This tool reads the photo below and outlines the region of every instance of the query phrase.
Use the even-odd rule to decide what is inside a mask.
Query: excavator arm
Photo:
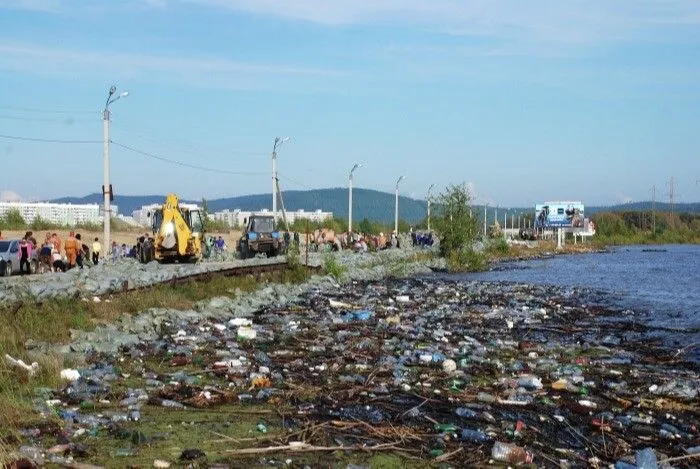
[[[187,254],[189,241],[192,236],[192,233],[181,213],[179,206],[179,200],[175,194],[168,194],[163,209],[163,217],[158,236],[158,243],[166,249],[172,249],[176,247],[179,255],[183,255]]]

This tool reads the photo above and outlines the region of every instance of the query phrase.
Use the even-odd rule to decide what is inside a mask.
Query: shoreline
[[[426,286],[425,281],[415,276],[430,272],[424,260],[417,260],[419,251],[404,253],[388,253],[384,256],[346,255],[350,267],[345,273],[348,279],[342,286],[330,276],[314,276],[307,282],[297,285],[271,284],[256,292],[231,298],[217,297],[202,301],[191,310],[154,310],[134,316],[125,316],[116,324],[88,333],[77,332],[70,346],[63,345],[59,350],[63,354],[88,357],[82,373],[84,379],[106,373],[114,377],[105,382],[111,389],[108,394],[114,396],[107,404],[97,404],[98,397],[83,393],[81,399],[70,398],[71,393],[66,394],[66,389],[89,391],[79,381],[61,391],[52,393],[52,397],[62,402],[43,410],[64,413],[69,411],[76,415],[92,415],[96,412],[113,416],[127,415],[121,426],[131,432],[140,432],[150,441],[161,420],[193,418],[198,412],[196,403],[238,415],[247,409],[252,411],[269,409],[272,402],[279,402],[292,420],[322,412],[318,424],[328,418],[340,419],[346,427],[353,419],[373,424],[379,417],[377,425],[382,426],[390,421],[421,432],[436,432],[448,437],[443,448],[432,448],[422,439],[420,457],[429,460],[434,449],[433,458],[449,454],[454,449],[451,434],[461,441],[460,432],[466,429],[482,431],[484,435],[467,433],[468,438],[485,438],[489,448],[494,441],[509,441],[502,430],[490,429],[491,424],[482,415],[506,415],[510,410],[523,409],[517,402],[518,389],[493,385],[502,378],[520,380],[530,366],[519,371],[503,369],[493,376],[492,364],[482,369],[483,363],[491,363],[492,358],[482,354],[473,355],[469,363],[486,373],[483,378],[470,377],[467,386],[459,385],[456,393],[450,391],[452,381],[463,381],[471,375],[469,366],[464,367],[459,354],[451,356],[444,347],[445,342],[455,347],[459,344],[444,336],[448,342],[436,341],[427,331],[419,334],[435,347],[428,362],[421,361],[430,349],[421,349],[405,366],[422,370],[428,380],[417,379],[424,384],[416,388],[415,377],[397,382],[391,370],[375,371],[385,369],[379,356],[372,360],[359,361],[345,357],[337,370],[333,365],[334,361],[321,350],[312,348],[323,346],[326,351],[334,350],[344,343],[360,345],[362,336],[351,335],[342,340],[322,341],[322,345],[314,345],[317,341],[314,337],[336,336],[345,330],[352,332],[356,326],[366,332],[364,338],[385,336],[389,332],[403,338],[403,328],[415,328],[416,321],[424,317],[429,321],[432,307],[449,306],[454,299],[439,288],[440,279],[433,279],[434,287]],[[582,367],[577,357],[566,353],[568,343],[573,343],[567,324],[572,313],[587,319],[606,312],[580,306],[581,301],[567,300],[558,289],[544,286],[517,284],[510,287],[486,288],[487,282],[461,282],[468,284],[458,296],[467,308],[480,305],[489,306],[489,310],[476,309],[467,316],[480,333],[466,332],[475,342],[466,341],[474,347],[487,347],[504,364],[518,356],[524,365],[533,359],[533,353],[539,358],[555,357],[555,362]],[[369,414],[357,408],[350,418],[334,414],[339,410],[325,409],[328,404],[317,400],[318,392],[310,388],[324,389],[324,381],[318,381],[320,376],[335,382],[348,373],[347,366],[353,362],[349,376],[363,376],[363,381],[342,386],[333,392],[336,398],[349,399],[344,390],[359,386],[365,392],[374,389],[368,396],[394,396],[407,399],[398,415],[377,406],[376,401],[370,400],[361,405],[376,406]],[[589,357],[585,363],[584,384],[589,373],[600,377],[594,380],[595,387],[588,386],[591,398],[599,404],[597,390],[605,388],[603,375],[596,375],[595,365],[618,370],[626,366],[649,365],[649,356],[638,351],[635,359],[618,362],[616,349],[609,346],[595,346],[588,350],[576,348],[578,356]],[[83,433],[69,440],[87,447],[91,456],[77,460],[101,463],[97,453],[107,451],[113,459],[124,445],[108,437],[86,438]],[[482,416],[472,421],[483,423],[475,426],[470,418],[446,415],[440,406],[420,403],[429,396],[443,403],[443,397],[451,396],[472,412]],[[204,393],[207,385],[213,387],[208,394],[218,397],[210,404],[211,396],[198,403],[192,400],[185,405],[192,411],[163,408],[163,399],[169,402],[181,402],[183,398],[177,390],[187,389],[194,390],[194,396]],[[533,370],[547,386],[534,388],[520,396],[533,395],[535,400],[524,405],[529,409],[548,388],[547,395],[553,393],[568,402],[568,394],[553,390],[555,377],[545,379],[535,366]],[[524,432],[527,436],[512,441],[536,453],[541,465],[549,457],[537,443],[536,433]],[[279,441],[293,442],[282,429],[280,421],[266,417],[265,424]],[[410,448],[398,447],[384,455],[397,463],[396,467],[414,467],[399,455],[403,452],[411,455]],[[155,458],[153,451],[136,444],[129,446],[132,455],[144,464],[149,464],[148,458]],[[245,326],[230,324],[234,319],[236,324],[251,320],[258,337],[246,340],[240,339],[240,328]],[[367,319],[353,316],[349,317],[342,311],[363,310],[372,306],[374,313]],[[517,334],[506,341],[509,345],[493,349],[485,339],[506,338],[511,334]],[[97,355],[89,353],[82,345],[101,343],[110,346]],[[501,302],[510,297],[517,303],[525,301],[522,308],[502,309]],[[422,413],[439,423],[458,425],[455,430],[445,427],[436,428],[422,417]],[[153,442],[166,460],[175,460],[178,455],[164,450],[163,444]],[[453,328],[464,321],[463,313],[456,310],[449,314],[454,316]],[[86,427],[82,419],[76,417],[71,420],[73,431]],[[457,366],[453,372],[438,371],[451,359]],[[353,452],[347,459],[361,463],[367,459],[362,454]],[[518,299],[519,289],[535,293],[530,300]],[[240,429],[235,425],[233,438],[239,438],[249,432],[248,428]],[[142,401],[137,395],[130,396],[134,389],[143,389],[148,398]],[[353,352],[358,357],[374,349],[363,346]],[[135,410],[144,415],[142,420],[134,420],[128,416]],[[215,362],[228,362],[225,371],[216,371]],[[289,393],[305,404],[290,406]],[[493,401],[478,399],[479,392],[495,396]],[[293,352],[295,343],[306,344],[303,353]],[[533,326],[538,323],[545,327],[531,337]],[[217,458],[235,457],[224,451],[211,456]],[[538,427],[537,419],[529,419],[524,426]],[[255,428],[255,421],[244,417],[245,425]],[[415,417],[404,413],[416,408],[421,409]],[[575,419],[569,421],[583,432],[583,428]],[[367,385],[368,376],[374,376],[372,383],[377,389]],[[199,340],[199,336],[215,338],[213,342]],[[283,313],[281,324],[271,320]],[[163,341],[169,345],[165,350],[156,345]],[[313,364],[304,360],[312,360],[315,371],[303,371]],[[312,331],[320,327],[321,332],[310,335],[304,330]],[[292,354],[281,353],[292,344]],[[300,315],[297,304],[309,313]],[[91,411],[86,401],[94,402],[95,409]],[[267,359],[258,353],[263,345]],[[543,345],[550,342],[557,346],[553,349]],[[679,373],[686,365],[675,364]],[[472,443],[463,440],[460,444],[472,447]],[[433,293],[416,295],[422,289]],[[213,425],[219,413],[210,416]],[[549,339],[543,342],[545,336],[559,338],[553,341]],[[310,404],[314,406],[311,412],[303,406]],[[119,404],[120,399],[132,403],[127,405]],[[460,461],[459,456],[453,455],[451,461]],[[564,407],[565,412],[574,412],[573,408]],[[556,357],[563,352],[566,361]],[[292,453],[293,460],[300,461],[298,457]],[[203,441],[195,439],[200,446],[204,445]],[[380,391],[383,383],[387,391]],[[608,438],[614,438],[616,434],[610,433]],[[416,401],[415,394],[423,396]],[[347,354],[338,350],[344,358]],[[294,366],[295,360],[303,360]],[[581,330],[572,335],[585,333]],[[259,381],[263,386],[253,384]]]

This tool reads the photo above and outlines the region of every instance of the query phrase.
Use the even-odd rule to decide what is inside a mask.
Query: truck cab
[[[245,221],[246,227],[244,232],[237,244],[237,250],[239,251],[241,259],[251,258],[260,253],[264,253],[269,257],[273,257],[284,252],[286,247],[283,238],[278,229],[274,217],[270,215],[252,215]]]

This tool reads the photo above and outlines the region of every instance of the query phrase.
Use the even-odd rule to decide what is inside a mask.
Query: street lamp
[[[399,184],[404,178],[404,176],[400,176],[396,183],[395,194],[395,231],[397,238],[398,236],[398,219],[399,197]]]
[[[129,96],[127,91],[117,94],[116,86],[112,85],[109,90],[103,113],[103,157],[104,163],[103,186],[102,190],[104,199],[103,215],[104,237],[104,251],[106,254],[111,247],[110,233],[111,211],[111,202],[113,195],[112,188],[110,182],[110,164],[109,160],[110,156],[109,152],[110,134],[110,105],[121,98]]]
[[[272,155],[272,207],[273,217],[276,221],[277,215],[277,149],[285,142],[289,140],[289,137],[275,137]]]
[[[428,231],[430,231],[431,213],[431,191],[435,185],[436,184],[431,184],[427,192],[427,227]]]
[[[352,168],[349,173],[349,201],[348,228],[348,232],[352,237],[352,218],[353,200],[352,196],[353,184],[353,175],[354,171],[363,165],[357,162]]]

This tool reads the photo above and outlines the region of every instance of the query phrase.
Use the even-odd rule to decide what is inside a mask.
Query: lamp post
[[[427,196],[427,228],[429,232],[431,228],[431,191],[433,188],[435,184],[431,184],[428,189]]]
[[[112,85],[109,90],[108,95],[103,112],[103,159],[104,163],[103,184],[102,190],[104,199],[103,218],[104,234],[103,232],[104,254],[111,248],[111,225],[111,200],[113,196],[112,188],[110,182],[110,145],[110,105],[121,98],[129,95],[128,91],[116,94],[117,90],[116,86]]]
[[[400,176],[396,183],[395,194],[395,231],[397,238],[398,236],[398,219],[399,197],[399,184],[404,178],[404,176]]]
[[[273,219],[277,220],[277,149],[285,142],[289,140],[289,137],[275,137],[272,155],[272,209]]]
[[[353,232],[352,229],[352,220],[353,198],[353,175],[354,171],[363,165],[357,162],[352,168],[349,173],[349,200],[348,223],[348,232],[351,236]]]

